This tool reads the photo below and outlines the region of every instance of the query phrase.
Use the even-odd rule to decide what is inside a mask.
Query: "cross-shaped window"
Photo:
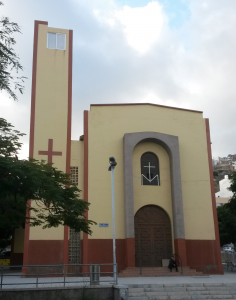
[[[160,185],[159,163],[159,161],[156,155],[150,152],[147,152],[143,154],[141,158],[141,184],[144,185]]]

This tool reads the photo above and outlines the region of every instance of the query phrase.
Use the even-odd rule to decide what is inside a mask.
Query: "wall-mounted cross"
[[[62,156],[62,152],[54,151],[53,150],[53,139],[49,139],[48,142],[48,151],[38,151],[38,154],[41,155],[47,155],[48,157],[48,161],[46,162],[51,163],[52,163],[52,157],[55,156]]]
[[[151,168],[155,168],[155,166],[151,166],[150,163],[149,161],[149,166],[143,166],[149,168],[149,178],[151,181]]]

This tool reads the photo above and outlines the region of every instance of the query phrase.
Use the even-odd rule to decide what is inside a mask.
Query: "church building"
[[[72,94],[72,63],[73,31],[49,27],[47,22],[35,21],[33,59],[30,141],[30,151],[29,156],[38,160],[46,160],[64,172],[71,173],[72,179],[82,191],[81,198],[90,203],[90,207],[86,217],[96,222],[91,228],[93,232],[91,236],[83,233],[77,233],[67,227],[44,229],[40,227],[25,227],[23,265],[46,265],[76,263],[112,263],[112,229],[111,172],[108,171],[109,157],[114,156],[118,164],[114,170],[116,249],[118,271],[133,267],[161,267],[163,259],[169,259],[174,252],[181,258],[183,265],[210,274],[223,274],[222,267],[212,167],[209,120],[202,117],[204,112],[146,103],[102,104],[90,104],[90,109],[83,114],[84,134],[77,140],[71,140]]]

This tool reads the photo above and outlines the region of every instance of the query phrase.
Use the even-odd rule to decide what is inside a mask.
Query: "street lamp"
[[[117,163],[114,157],[109,157],[109,166],[108,171],[111,171],[112,189],[112,214],[113,232],[113,268],[114,278],[117,285],[117,272],[116,257],[116,253],[115,236],[115,204],[114,187],[114,169],[117,164]]]

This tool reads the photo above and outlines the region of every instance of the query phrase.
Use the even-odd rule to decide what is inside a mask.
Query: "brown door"
[[[136,267],[142,266],[143,267],[158,267],[162,266],[162,259],[169,259],[172,253],[172,248],[171,227],[170,220],[168,216],[164,210],[157,206],[153,205],[143,206],[136,214],[135,217],[135,249]]]

